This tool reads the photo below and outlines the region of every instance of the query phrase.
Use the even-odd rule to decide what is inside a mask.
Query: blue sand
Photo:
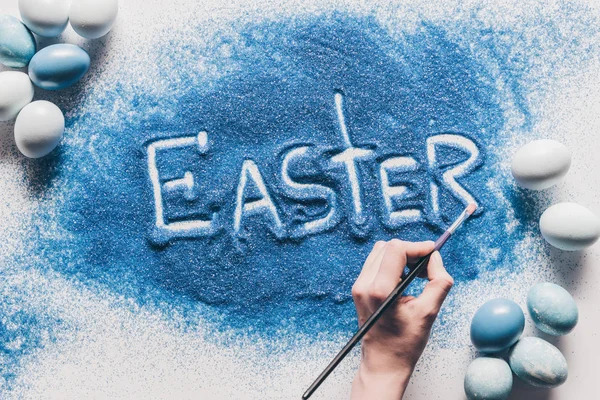
[[[37,349],[47,345],[55,340],[54,327],[60,326],[64,321],[52,317],[43,313],[30,311],[18,310],[19,304],[15,304],[10,301],[3,302],[2,319],[0,323],[0,357],[3,361],[0,365],[0,381],[5,389],[5,383],[9,383],[18,375],[19,371],[18,366],[23,357],[31,354]]]
[[[158,101],[155,94],[123,85],[103,94],[95,108],[67,118],[67,131],[85,141],[94,136],[101,142],[91,155],[87,146],[72,148],[66,145],[44,160],[32,161],[29,179],[36,188],[53,184],[55,176],[70,184],[62,189],[55,218],[70,239],[45,235],[37,243],[44,265],[51,265],[65,274],[101,282],[114,290],[145,299],[164,295],[181,303],[210,305],[223,327],[274,335],[280,329],[312,335],[323,331],[348,332],[357,324],[349,290],[375,241],[397,237],[408,240],[435,239],[466,204],[444,183],[443,172],[467,163],[471,154],[461,146],[439,146],[435,165],[429,165],[427,140],[446,135],[463,138],[479,151],[467,173],[455,180],[479,203],[480,209],[467,228],[443,250],[446,265],[458,283],[477,279],[480,269],[518,268],[512,245],[523,237],[523,225],[509,231],[504,226],[512,221],[496,200],[508,184],[499,176],[495,147],[502,144],[505,120],[490,67],[477,59],[475,51],[454,42],[441,27],[425,23],[414,33],[394,37],[373,19],[336,14],[299,18],[291,21],[241,24],[236,37],[216,36],[211,48],[164,46],[159,58],[170,68],[177,68],[177,57],[185,48],[192,58],[210,60],[224,72],[217,77],[199,77],[202,83],[188,88],[198,72],[182,72],[188,77],[158,96],[172,100],[173,116],[165,119],[152,112]],[[414,161],[414,167],[389,172],[389,185],[409,187],[403,196],[391,198],[391,210],[416,210],[420,216],[413,220],[401,213],[393,220],[382,196],[380,166],[394,156]],[[355,163],[361,194],[359,213],[354,199],[347,166],[333,160],[349,149],[361,149],[365,156]],[[155,195],[149,169],[149,150],[155,148],[164,226],[157,226]],[[117,102],[132,103],[139,112],[134,117],[123,115],[119,129],[111,129],[103,110],[112,110]],[[288,160],[288,177],[299,186],[292,187],[284,182],[281,165],[292,150],[301,155]],[[432,185],[437,186],[439,210],[434,211]],[[169,147],[173,137],[188,145]],[[508,88],[519,87],[507,73]],[[340,109],[345,119],[346,135],[341,128]],[[490,61],[503,69],[502,57]],[[491,181],[498,185],[497,192],[488,188]],[[236,229],[235,215],[243,216]],[[492,46],[488,37],[484,48]]]
[[[35,85],[43,89],[50,90],[58,90],[66,88],[75,84],[83,77],[88,70],[90,65],[90,58],[86,51],[75,45],[69,44],[56,44],[44,48],[34,55],[30,63],[28,72],[31,79]]]
[[[0,15],[0,63],[13,68],[21,68],[26,66],[34,55],[36,50],[36,44],[34,36],[23,23],[14,17],[6,15]]]
[[[511,300],[502,298],[498,298],[489,301],[482,305],[477,311],[473,317],[471,324],[470,334],[472,342],[478,350],[484,353],[497,353],[507,349],[518,341],[524,329],[525,321],[524,314],[519,305]]]

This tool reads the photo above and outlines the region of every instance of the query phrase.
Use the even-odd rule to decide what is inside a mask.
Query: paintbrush
[[[318,388],[331,373],[378,320],[383,314],[405,290],[414,279],[426,269],[431,256],[435,251],[439,251],[452,235],[459,227],[477,208],[476,204],[471,203],[466,208],[448,229],[436,240],[433,251],[427,255],[419,259],[417,263],[415,264],[378,308],[365,322],[317,378],[307,390],[302,397],[303,400],[310,398]]]

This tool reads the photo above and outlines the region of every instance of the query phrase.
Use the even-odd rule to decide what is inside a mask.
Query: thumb
[[[422,293],[418,299],[424,306],[433,308],[438,312],[446,297],[452,287],[454,282],[452,277],[448,273],[444,267],[441,256],[438,251],[435,251],[430,258],[427,269],[427,274],[429,281],[426,285]]]

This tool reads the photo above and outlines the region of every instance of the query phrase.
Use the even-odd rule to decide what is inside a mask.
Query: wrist
[[[409,351],[394,351],[390,349],[397,348],[402,350],[402,346],[396,346],[388,344],[384,344],[377,342],[372,343],[364,340],[361,347],[361,367],[366,373],[373,374],[394,375],[409,378],[412,373],[416,363],[420,355]]]
[[[400,400],[403,396],[412,372],[412,368],[407,367],[391,369],[383,369],[378,366],[370,366],[362,362],[353,381],[352,394],[352,400],[372,399],[385,400]]]

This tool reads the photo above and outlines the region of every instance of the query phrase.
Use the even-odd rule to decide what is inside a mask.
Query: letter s
[[[302,183],[294,181],[289,174],[289,165],[292,160],[304,156],[307,152],[310,146],[301,146],[290,149],[284,156],[282,164],[282,180],[286,186],[285,190],[286,194],[300,200],[325,199],[329,209],[326,215],[316,219],[304,222],[293,232],[293,236],[298,237],[302,237],[322,232],[332,228],[340,221],[336,193],[330,188],[326,186],[314,183]]]

